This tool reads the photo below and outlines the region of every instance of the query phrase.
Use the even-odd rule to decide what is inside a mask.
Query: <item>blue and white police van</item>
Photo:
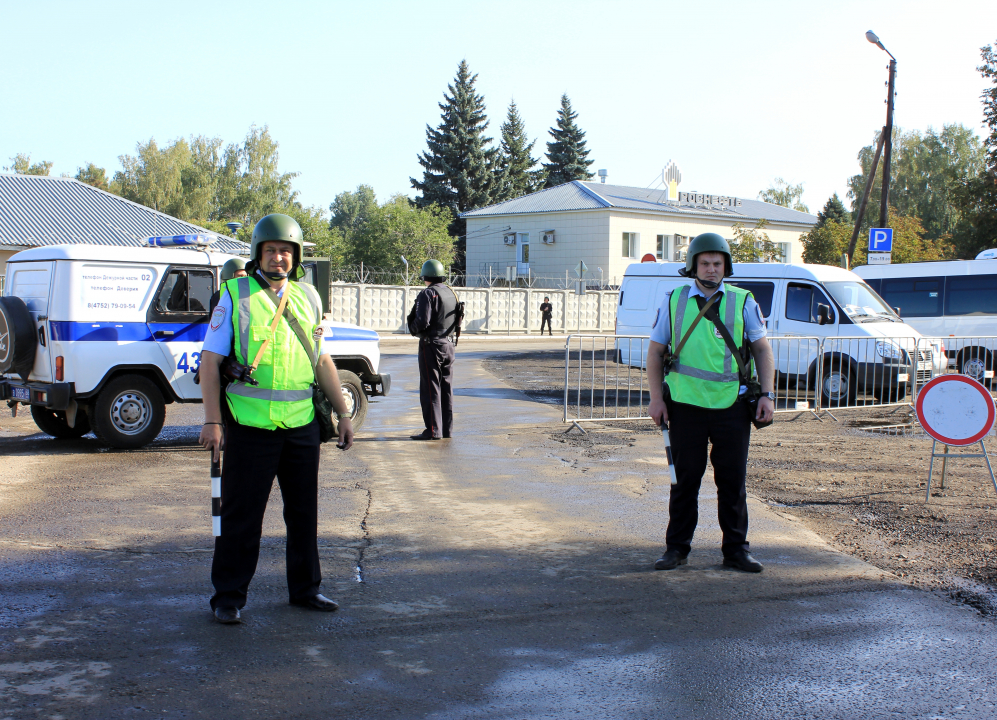
[[[86,245],[60,245],[35,248],[14,254],[7,262],[4,296],[0,298],[0,397],[16,415],[18,406],[27,405],[40,430],[57,438],[77,438],[91,431],[103,442],[115,448],[138,448],[152,441],[163,428],[167,403],[201,403],[201,388],[194,380],[208,323],[211,297],[219,287],[220,267],[233,256],[209,251],[210,236],[149,238],[150,248],[129,248]],[[324,341],[335,345],[332,355],[338,368],[344,395],[356,429],[362,426],[368,407],[368,396],[388,394],[391,376],[379,373],[379,337],[376,332],[350,324],[324,321]]]

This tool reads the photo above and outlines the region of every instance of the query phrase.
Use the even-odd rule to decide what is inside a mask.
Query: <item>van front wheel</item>
[[[95,435],[106,444],[119,449],[134,449],[148,444],[160,433],[165,420],[165,403],[161,392],[153,382],[139,375],[125,375],[113,379],[101,390],[96,402],[90,405],[90,423]]]
[[[823,373],[821,390],[822,400],[826,407],[844,407],[854,404],[855,394],[854,378],[847,367],[842,368],[840,364],[836,363],[825,367]]]

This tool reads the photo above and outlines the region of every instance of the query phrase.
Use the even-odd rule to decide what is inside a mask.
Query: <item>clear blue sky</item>
[[[610,182],[641,187],[652,184],[670,158],[684,172],[681,189],[753,198],[777,176],[805,185],[805,200],[815,213],[835,190],[844,199],[847,178],[858,171],[856,153],[885,122],[886,54],[863,38],[872,28],[899,61],[895,124],[909,130],[960,122],[983,133],[979,47],[997,41],[997,3],[992,0],[788,2],[473,1],[261,2],[67,2],[0,0],[9,47],[0,81],[5,110],[0,116],[0,167],[18,151],[54,163],[53,174],[72,173],[90,161],[113,171],[120,167],[117,158],[152,136],[161,144],[196,133],[241,142],[251,124],[267,125],[280,146],[282,170],[302,173],[295,183],[305,204],[327,207],[337,193],[369,183],[382,201],[395,193],[413,194],[408,177],[422,175],[415,156],[425,148],[425,127],[440,122],[438,104],[462,57],[468,61],[487,104],[493,137],[497,137],[510,99],[515,100],[541,157],[563,92],[570,96],[597,168],[608,168]]]

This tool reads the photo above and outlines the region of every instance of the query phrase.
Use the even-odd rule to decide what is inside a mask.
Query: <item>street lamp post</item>
[[[866,32],[866,37],[869,42],[876,45],[890,56],[888,85],[887,112],[883,158],[883,178],[879,227],[888,228],[888,209],[891,163],[892,139],[895,86],[896,69],[897,63],[896,59],[885,47],[875,33],[870,30]],[[857,220],[861,223],[861,217]]]

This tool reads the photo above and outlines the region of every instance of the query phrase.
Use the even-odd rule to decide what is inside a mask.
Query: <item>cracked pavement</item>
[[[393,375],[392,396],[374,401],[355,447],[347,453],[325,445],[320,478],[320,541],[325,593],[342,604],[331,616],[286,605],[281,504],[276,487],[267,513],[260,564],[241,626],[218,626],[208,610],[211,539],[207,456],[196,445],[200,406],[171,406],[163,436],[141,452],[106,451],[91,437],[62,443],[38,434],[29,417],[0,418],[0,589],[0,719],[43,718],[654,718],[983,718],[997,715],[992,669],[997,659],[994,621],[939,595],[910,588],[888,573],[832,549],[792,517],[752,499],[750,541],[766,571],[757,577],[722,569],[711,479],[704,479],[699,528],[689,565],[667,573],[650,570],[661,549],[669,487],[658,437],[643,435],[622,443],[595,430],[583,439],[564,434],[558,408],[534,402],[483,369],[481,360],[491,354],[522,349],[527,340],[480,341],[465,336],[457,350],[455,437],[452,441],[413,443],[407,437],[421,427],[414,345],[403,338],[383,341],[384,369]]]

